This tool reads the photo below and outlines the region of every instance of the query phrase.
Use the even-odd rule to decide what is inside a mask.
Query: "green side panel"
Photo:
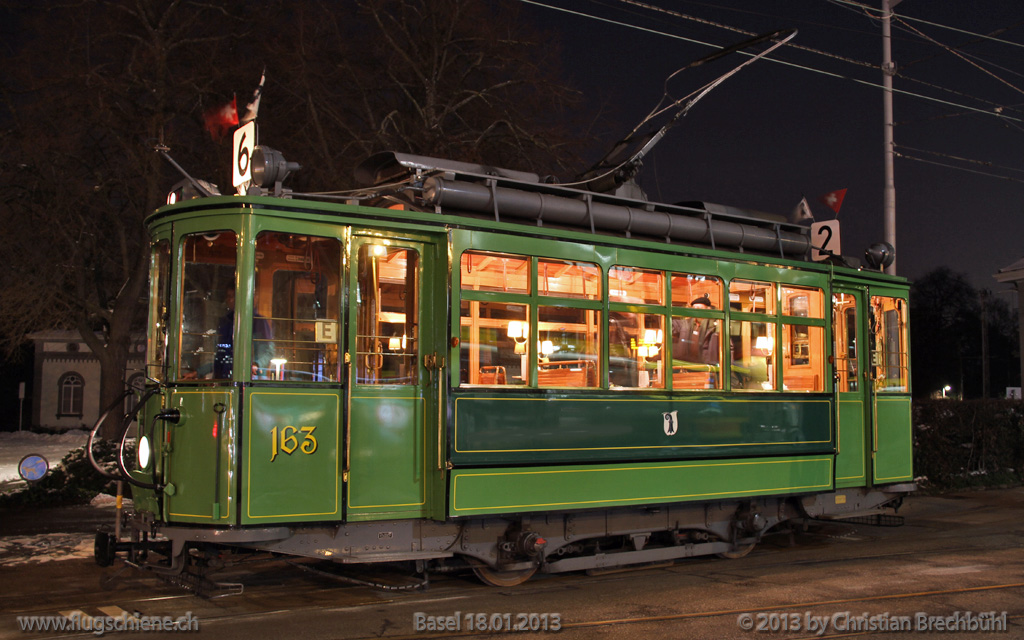
[[[167,487],[164,492],[166,520],[170,522],[186,522],[216,524],[237,524],[235,497],[237,492],[237,395],[234,389],[211,390],[176,390],[169,392],[169,408],[177,408],[183,418],[175,425],[168,424],[162,451]]]
[[[450,515],[457,516],[560,510],[722,499],[760,495],[825,491],[832,488],[833,469],[831,455],[796,458],[739,459],[708,461],[562,467],[533,467],[502,469],[453,471],[450,480],[451,502]]]
[[[384,390],[375,389],[357,393],[352,397],[351,411],[350,475],[347,491],[347,520],[373,520],[385,518],[408,518],[426,516],[426,483],[424,477],[426,448],[424,444],[424,399],[410,393],[410,389]]]
[[[878,396],[876,403],[874,472],[874,482],[879,483],[903,482],[913,480],[912,465],[912,429],[911,400],[909,396],[889,397]]]
[[[150,484],[156,483],[159,479],[163,477],[164,459],[161,453],[161,443],[165,442],[165,428],[174,427],[160,420],[153,420],[153,416],[160,412],[162,397],[158,393],[149,399],[139,412],[137,422],[139,433],[149,435],[152,451],[150,467],[141,471],[133,471],[132,476],[139,481]],[[163,520],[163,514],[160,509],[161,503],[160,497],[156,491],[132,486],[130,490],[134,509],[138,513],[146,512],[154,514],[157,520]]]
[[[814,454],[835,452],[831,423],[832,407],[830,397],[791,397],[715,396],[683,397],[675,396],[625,397],[614,394],[587,397],[566,394],[504,395],[484,395],[462,394],[454,399],[454,451],[451,458],[454,465],[505,464],[525,464],[541,462],[598,462],[636,460]]]
[[[296,521],[341,520],[341,481],[339,447],[340,392],[333,390],[295,389],[286,391],[254,390],[248,394],[246,411],[243,494],[244,505],[242,522],[246,524],[265,523],[281,520]]]
[[[846,400],[840,399],[838,403],[838,416],[837,429],[838,451],[836,458],[836,474],[835,483],[837,488],[863,486],[867,483],[865,446],[866,442],[864,404],[862,400]]]

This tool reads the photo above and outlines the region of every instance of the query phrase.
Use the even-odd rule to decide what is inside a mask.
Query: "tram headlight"
[[[140,469],[144,469],[148,467],[152,453],[150,441],[148,436],[144,435],[139,438],[137,450],[137,461]]]
[[[255,185],[265,188],[270,188],[284,181],[289,174],[302,169],[298,163],[288,162],[280,152],[265,146],[257,146],[252,157],[252,180]]]

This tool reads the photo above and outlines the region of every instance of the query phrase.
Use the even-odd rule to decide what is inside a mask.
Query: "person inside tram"
[[[672,319],[673,337],[673,359],[696,363],[717,365],[719,361],[719,339],[716,319],[689,317]],[[695,309],[714,309],[708,294],[704,294],[692,301],[690,306]]]
[[[235,302],[235,291],[229,288],[225,295],[225,311],[218,324],[217,333],[217,340],[212,371],[214,380],[231,378],[233,366],[233,337]],[[274,344],[272,340],[272,329],[267,319],[254,312],[253,317],[253,351],[252,374],[254,379],[271,379],[271,359],[274,354]]]

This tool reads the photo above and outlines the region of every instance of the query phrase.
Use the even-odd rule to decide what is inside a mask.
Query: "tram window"
[[[630,267],[617,266],[611,268],[608,273],[609,287],[609,301],[614,302],[657,305],[664,305],[664,277],[663,272],[654,270],[638,269]]]
[[[661,314],[611,311],[609,315],[609,379],[611,387],[630,388],[664,388],[665,335],[664,318]]]
[[[690,307],[693,301],[706,297],[710,302],[710,308],[723,310],[722,297],[722,282],[718,277],[683,273],[672,273],[671,278],[671,286],[672,306],[679,308]]]
[[[783,328],[782,335],[783,341],[782,364],[783,390],[792,391],[824,391],[824,327],[786,322],[786,317],[819,319],[823,318],[823,294],[820,289],[795,287],[783,285],[781,289],[782,299]]]
[[[676,390],[719,389],[723,387],[721,368],[723,342],[721,338],[724,318],[722,281],[718,277],[684,273],[672,273],[671,278],[671,289],[673,316],[670,323],[672,370],[672,388]]]
[[[773,390],[777,388],[774,365],[775,345],[775,323],[733,320],[730,326],[730,350],[732,359],[730,368],[732,389],[740,391],[761,390]]]
[[[338,347],[340,306],[339,299],[341,245],[337,239],[275,232],[263,232],[257,235],[255,285],[251,348],[252,375],[254,379],[289,381],[336,382],[339,378]]]
[[[782,334],[783,338],[783,357],[782,361],[783,391],[803,391],[808,392],[824,390],[824,328],[818,326],[784,325]]]
[[[752,313],[775,314],[775,285],[770,283],[735,280],[730,282],[729,293],[730,306],[732,310]]]
[[[821,319],[825,317],[823,308],[824,298],[822,291],[816,288],[793,287],[784,285],[781,287],[782,299],[782,315],[789,316]]]
[[[150,269],[149,329],[147,344],[147,377],[157,381],[163,381],[165,375],[170,299],[170,246],[168,241],[162,240],[153,245]]]
[[[236,234],[230,231],[215,231],[185,236],[183,246],[180,354],[178,376],[183,379],[231,379],[233,367],[233,338],[235,322],[234,300],[236,281]]]
[[[722,389],[722,381],[720,373],[721,351],[721,332],[722,320],[713,318],[674,316],[671,323],[671,348],[673,389]]]
[[[882,296],[872,296],[871,301],[871,369],[876,391],[883,392],[904,393],[908,392],[908,356],[906,348],[906,304],[902,299]]]
[[[489,291],[509,293],[530,293],[530,259],[526,257],[485,252],[467,251],[461,257],[461,288],[466,290]]]
[[[601,270],[596,264],[589,263],[547,259],[538,259],[538,286],[540,295],[593,300],[598,300],[602,298],[601,291]]]
[[[528,382],[530,330],[527,305],[480,301],[463,300],[461,304],[460,377],[461,385],[499,385],[524,384]]]
[[[537,365],[538,387],[597,387],[599,383],[600,337],[604,329],[601,323],[601,313],[595,310],[554,306],[538,306],[538,342]]]
[[[358,295],[356,353],[357,382],[364,384],[414,384],[418,382],[419,343],[418,254],[414,249],[389,246],[382,244],[366,244],[360,247],[358,257]]]

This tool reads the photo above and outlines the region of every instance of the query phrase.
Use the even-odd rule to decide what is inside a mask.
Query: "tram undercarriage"
[[[471,568],[484,583],[494,586],[512,586],[528,580],[535,573],[592,572],[707,555],[735,558],[748,554],[767,532],[784,523],[815,519],[841,519],[898,509],[904,496],[915,489],[911,483],[869,489],[852,489],[800,496],[759,497],[755,499],[487,518],[472,518],[442,522],[420,519],[326,525],[220,529],[162,525],[137,516],[130,520],[128,541],[103,531],[97,535],[96,562],[102,566],[112,565],[118,552],[126,552],[128,563],[170,577],[188,574],[190,564],[216,569],[220,564],[215,560],[224,550],[253,551],[346,564],[413,562],[420,573]]]

